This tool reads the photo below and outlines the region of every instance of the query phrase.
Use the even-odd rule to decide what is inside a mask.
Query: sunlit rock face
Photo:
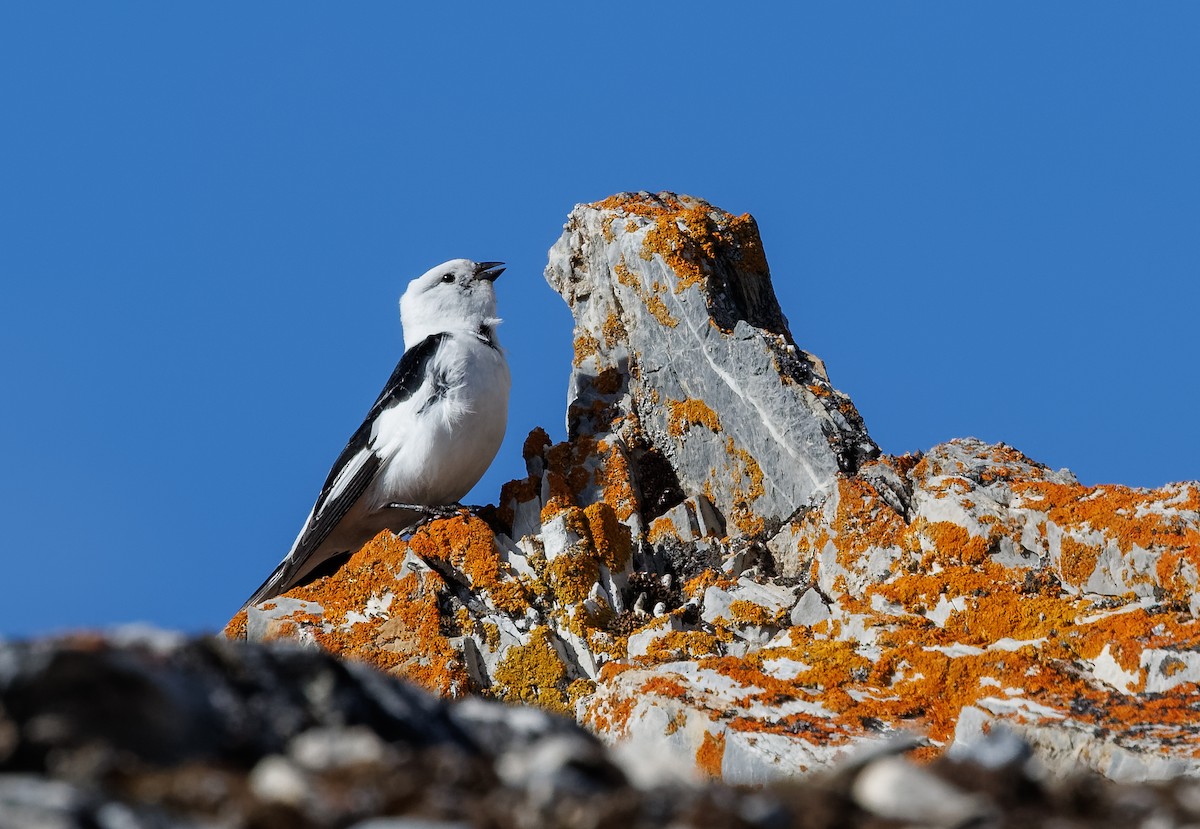
[[[1081,763],[1119,780],[1143,780],[1198,773],[1200,485],[1188,481],[1148,491],[1118,486],[1086,487],[1007,446],[960,438],[904,457],[879,454],[851,401],[831,386],[822,362],[797,346],[776,301],[754,221],[682,195],[618,195],[572,211],[545,273],[575,316],[575,356],[567,401],[568,440],[556,445],[539,429],[524,444],[527,477],[504,485],[496,507],[479,516],[434,521],[404,539],[382,533],[336,572],[235,618],[226,632],[233,637],[297,639],[370,662],[448,696],[477,694],[534,704],[571,715],[605,739],[645,757],[692,757],[696,770],[753,783],[822,769],[869,744],[917,734],[917,757],[976,750],[1002,722],[1034,747],[1038,762],[1065,773]]]
[[[575,358],[568,396],[568,435],[608,441],[631,457],[642,520],[651,520],[690,496],[703,494],[724,518],[731,536],[759,534],[834,485],[839,472],[851,472],[878,452],[850,400],[831,386],[820,361],[797,347],[775,296],[756,224],[750,215],[734,216],[697,199],[665,193],[654,196],[643,193],[622,195],[575,208],[550,255],[546,278],[568,303],[575,321]]]

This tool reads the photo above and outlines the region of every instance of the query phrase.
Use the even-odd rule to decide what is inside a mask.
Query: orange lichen
[[[732,617],[731,621],[740,624],[749,624],[764,627],[776,624],[776,616],[760,605],[754,602],[743,600],[735,600],[730,603],[729,609]]]
[[[605,663],[600,669],[598,676],[598,680],[599,684],[604,685],[610,684],[616,677],[625,672],[636,668],[632,663],[626,662],[611,661]]]
[[[661,324],[670,328],[678,327],[679,322],[670,312],[666,305],[660,297],[652,294],[647,294],[644,298],[647,309],[656,320]]]
[[[616,216],[605,216],[602,220],[602,235],[605,240],[611,242],[615,240],[615,235],[612,229],[612,224]]]
[[[760,671],[761,654],[704,660],[700,666],[721,672],[749,690],[739,705],[773,705],[790,698],[810,696],[836,715],[818,730],[808,725],[802,729],[812,739],[833,740],[837,733],[856,733],[867,720],[899,728],[923,728],[935,742],[951,738],[960,710],[988,696],[1007,696],[1013,688],[1023,697],[1108,727],[1120,716],[1183,727],[1196,713],[1181,697],[1162,703],[1153,700],[1153,713],[1137,715],[1131,705],[1121,705],[1122,715],[1112,714],[1122,695],[1088,684],[1070,666],[1073,659],[1095,659],[1106,646],[1125,670],[1138,672],[1142,649],[1149,647],[1192,647],[1200,638],[1200,623],[1184,614],[1151,613],[1141,609],[1083,621],[1087,603],[1063,597],[1025,594],[997,568],[968,580],[969,600],[941,629],[917,617],[880,617],[889,623],[878,635],[878,656],[869,660],[851,642],[819,640],[813,630],[792,627],[789,632],[793,647],[771,649],[771,658],[787,657],[812,667],[798,672],[794,680],[781,680]],[[954,585],[973,569],[962,565],[957,572],[906,577],[927,580],[925,587],[908,593],[938,593],[937,580]],[[765,720],[745,722],[747,728],[796,734],[795,722]],[[1028,643],[992,650],[987,649],[1004,638]],[[977,646],[978,652],[942,652],[941,647]],[[871,588],[895,597],[890,585]]]
[[[673,328],[679,324],[678,320],[672,315],[659,294],[666,288],[660,283],[656,282],[647,289],[622,258],[612,269],[618,283],[632,290],[660,324]],[[625,329],[618,316],[613,312],[604,326],[607,330],[611,325],[611,338],[614,343],[624,341],[627,337]],[[604,340],[609,341],[608,331]]]
[[[902,516],[880,499],[873,485],[860,478],[839,477],[837,484],[838,500],[834,526],[835,540],[839,563],[850,568],[872,548],[903,547],[906,525]],[[814,513],[810,515],[813,521],[820,519],[820,514]]]
[[[601,342],[589,332],[585,330],[578,330],[574,342],[574,349],[573,366],[578,367],[582,365],[585,361],[599,353],[601,349]]]
[[[614,574],[622,572],[628,567],[633,543],[629,528],[620,522],[613,508],[605,502],[597,502],[585,508],[567,507],[557,513],[558,519],[564,522],[564,530],[579,539],[560,552],[545,567],[546,586],[555,601],[564,608],[570,608],[584,601],[600,578],[602,565]],[[589,620],[587,615],[576,613],[571,617],[581,624],[591,621],[601,623],[601,619]]]
[[[549,496],[541,512],[541,523],[546,523],[562,510],[577,504],[580,495],[593,477],[592,465],[597,455],[598,445],[592,437],[580,436],[573,441],[552,445],[545,453],[546,481],[549,485]]]
[[[701,571],[698,575],[686,581],[683,590],[684,597],[700,599],[709,586],[729,586],[733,584],[732,580],[719,571],[709,569]]]
[[[309,614],[293,614],[287,621],[308,632],[321,647],[344,657],[369,661],[385,671],[403,675],[436,692],[455,696],[470,690],[471,684],[460,654],[443,633],[438,599],[446,585],[435,573],[417,573],[402,567],[409,545],[385,531],[352,556],[334,573],[288,592],[288,596],[321,605],[324,617],[318,618]],[[371,599],[377,599],[385,609],[369,617],[364,615]],[[445,523],[463,523],[458,518]]]
[[[504,524],[511,528],[515,519],[515,506],[521,504],[537,501],[540,491],[540,479],[534,476],[530,476],[526,478],[508,481],[502,485],[499,499],[498,516]]]
[[[335,625],[344,623],[348,613],[361,611],[371,598],[380,597],[392,590],[399,576],[407,549],[407,543],[384,530],[354,554],[335,573],[287,592],[288,596],[321,604],[327,619]]]
[[[410,572],[398,578],[389,577],[389,590],[393,595],[387,616],[350,625],[335,625],[328,631],[313,629],[314,638],[325,649],[342,656],[369,661],[384,670],[404,676],[433,691],[446,695],[456,696],[470,690],[471,683],[459,652],[442,633],[438,600],[445,583],[435,574]],[[352,581],[354,569],[348,575]]]
[[[704,282],[708,262],[716,258],[716,226],[709,214],[710,206],[698,205],[684,208],[656,220],[643,239],[642,256],[646,259],[658,254],[676,275],[678,292]]]
[[[496,623],[489,621],[485,621],[481,624],[483,643],[488,649],[494,651],[498,649],[501,640],[499,627]]]
[[[652,520],[647,530],[647,539],[653,544],[657,544],[668,538],[680,539],[680,537],[674,522],[669,515],[664,515]]]
[[[739,447],[732,436],[726,439],[726,450],[729,456],[740,463],[741,471],[732,493],[734,499],[731,517],[734,524],[742,535],[755,537],[762,534],[765,528],[765,520],[754,510],[754,502],[764,494],[763,482],[764,478],[760,465],[746,450]]]
[[[568,606],[578,604],[588,597],[590,591],[599,578],[599,560],[591,543],[585,513],[577,507],[569,507],[559,512],[558,516],[565,522],[565,530],[578,537],[578,541],[559,553],[547,566],[545,576],[548,585],[558,603]]]
[[[298,621],[290,619],[276,620],[262,637],[262,641],[277,641],[291,639],[295,638],[299,632],[300,626]]]
[[[1180,578],[1181,567],[1186,565],[1193,573],[1200,569],[1200,489],[1190,483],[1174,484],[1151,490],[1115,486],[1089,487],[1037,480],[1012,482],[1012,488],[1020,506],[1045,513],[1048,521],[1063,531],[1061,551],[1062,576],[1071,584],[1082,585],[1094,570],[1098,556],[1105,544],[1111,544],[1124,556],[1136,549],[1157,550],[1159,557],[1155,571],[1158,584],[1172,601],[1186,603],[1195,589],[1195,576]],[[1103,541],[1091,541],[1098,535]]]
[[[602,501],[590,505],[584,509],[589,536],[592,546],[600,561],[613,573],[620,573],[628,566],[632,549],[632,536],[629,528],[620,521],[612,506]]]
[[[643,683],[638,692],[642,694],[655,694],[677,699],[685,697],[687,693],[685,686],[678,681],[667,676],[655,676]]]
[[[605,395],[610,395],[620,390],[623,384],[623,376],[616,368],[608,368],[603,370],[592,380],[591,385],[594,390]]]
[[[1060,571],[1065,582],[1077,587],[1083,587],[1095,571],[1101,550],[1095,545],[1080,542],[1070,535],[1064,535],[1060,542]]]
[[[610,696],[591,706],[586,712],[583,723],[599,733],[620,737],[626,736],[628,732],[628,724],[637,703],[636,697],[614,697]]]
[[[724,732],[714,734],[710,732],[705,732],[702,742],[696,753],[695,759],[697,767],[705,774],[717,778],[721,777],[726,741]]]
[[[981,564],[987,557],[989,547],[987,538],[973,535],[964,527],[948,521],[930,522],[920,519],[910,529],[911,535],[923,539],[932,545],[937,554],[935,559],[947,563],[960,562],[970,565]]]
[[[892,548],[900,564],[881,581],[860,582],[855,594],[842,574],[834,580],[841,610],[870,620],[874,654],[868,655],[842,636],[838,619],[788,631],[790,645],[734,658],[702,655],[682,646],[687,634],[669,634],[653,644],[641,664],[696,657],[702,669],[716,670],[747,690],[733,707],[776,706],[789,699],[808,698],[832,712],[832,717],[733,717],[729,729],[783,733],[829,744],[844,741],[870,728],[921,729],[937,744],[951,740],[962,707],[988,704],[985,698],[1018,696],[1105,729],[1152,723],[1156,739],[1189,740],[1197,712],[1191,682],[1151,699],[1134,699],[1092,681],[1076,666],[1098,658],[1105,649],[1121,668],[1135,677],[1130,692],[1145,687],[1144,651],[1149,648],[1195,648],[1200,641],[1200,623],[1188,613],[1161,608],[1096,614],[1091,602],[1063,591],[1052,570],[996,564],[990,553],[1001,532],[1018,543],[1021,535],[1005,520],[986,514],[978,521],[989,535],[975,535],[956,523],[919,518],[910,525],[863,479],[840,480],[836,513],[826,525],[826,513],[811,511],[797,525],[798,544],[813,551],[833,539],[841,566],[855,571],[871,549]],[[973,511],[976,480],[1007,481],[1029,509],[1046,511],[1065,539],[1061,565],[1067,583],[1086,581],[1102,546],[1078,540],[1102,536],[1158,552],[1155,577],[1163,588],[1181,597],[1194,588],[1197,514],[1188,510],[1196,496],[1191,485],[1174,485],[1152,493],[1111,488],[1096,491],[1020,479],[1021,470],[1031,468],[1015,450],[991,450],[1000,469],[967,470],[965,465],[927,487]],[[710,646],[716,655],[727,625],[768,622],[766,610],[748,604],[731,607],[732,620],[718,620]],[[929,464],[911,457],[883,460],[924,487]],[[764,658],[793,660],[799,666],[790,680],[762,670]],[[716,578],[710,575],[685,586],[685,595],[697,596]],[[1110,502],[1100,516],[1090,504],[1099,499]],[[938,608],[937,624],[926,616]]]
[[[613,267],[614,274],[619,283],[626,286],[640,291],[640,283],[638,279],[629,268],[623,258]]]
[[[627,341],[628,335],[625,327],[619,315],[614,312],[608,315],[601,327],[600,333],[605,347],[611,350],[616,346]]]
[[[1200,530],[1194,518],[1200,510],[1200,494],[1194,486],[1187,484],[1172,484],[1156,490],[1144,490],[1118,486],[1091,487],[1057,484],[1046,481],[1014,482],[1012,491],[1021,496],[1026,508],[1048,511],[1048,519],[1061,527],[1084,526],[1104,532],[1116,541],[1122,552],[1129,552],[1135,545],[1144,549],[1155,547],[1171,549],[1186,549],[1200,547]],[[1192,521],[1177,521],[1153,509],[1154,505],[1168,504],[1178,514],[1191,514]]]
[[[1166,598],[1181,604],[1189,603],[1191,595],[1197,592],[1196,583],[1197,574],[1200,573],[1200,547],[1190,547],[1183,550],[1173,550],[1162,553],[1156,563],[1155,572],[1158,584],[1165,592]]]
[[[719,638],[711,632],[698,631],[673,631],[665,633],[651,641],[644,657],[639,657],[638,661],[643,664],[653,664],[708,657],[718,654],[721,648]]]
[[[545,450],[551,446],[552,442],[548,434],[542,427],[538,426],[531,430],[528,434],[522,446],[522,457],[527,463],[533,459],[542,457]]]
[[[748,276],[767,277],[768,268],[756,224],[750,215],[733,216],[701,200],[668,193],[655,195],[621,194],[596,203],[591,207],[617,215],[635,215],[650,221],[644,235],[640,257],[646,261],[659,255],[676,275],[676,293],[705,282],[713,260],[723,256],[737,261]]]
[[[570,716],[573,711],[567,688],[567,672],[553,644],[549,628],[542,626],[531,631],[529,643],[522,645],[515,645],[509,648],[495,671],[493,690],[499,698],[509,701],[519,701],[537,705]]]
[[[664,735],[670,735],[675,733],[685,726],[687,722],[687,714],[683,711],[676,711],[671,714],[664,729]]]
[[[273,622],[276,635],[310,637],[334,653],[371,662],[447,695],[468,692],[472,683],[453,636],[472,635],[493,653],[501,647],[500,629],[457,600],[464,585],[497,609],[521,617],[533,601],[551,624],[579,636],[604,663],[595,682],[569,679],[550,626],[534,628],[528,643],[508,649],[494,678],[494,694],[566,712],[588,705],[587,722],[614,735],[625,728],[647,694],[674,700],[669,731],[682,725],[681,711],[705,704],[689,673],[620,679],[631,668],[690,660],[741,687],[725,709],[704,712],[735,731],[770,732],[836,745],[870,730],[905,729],[926,732],[935,744],[950,741],[963,706],[990,706],[989,698],[1022,699],[1059,711],[1096,729],[1138,729],[1165,742],[1192,739],[1198,711],[1196,683],[1181,683],[1166,693],[1142,694],[1151,671],[1178,678],[1186,663],[1170,656],[1146,663],[1148,651],[1200,649],[1200,623],[1187,612],[1200,568],[1200,494],[1192,483],[1147,490],[1052,483],[1048,472],[1007,447],[988,448],[977,464],[915,457],[879,459],[923,494],[947,500],[909,522],[864,478],[844,477],[837,482],[836,504],[810,510],[795,522],[797,553],[834,568],[819,583],[838,600],[831,620],[790,629],[767,650],[726,657],[743,625],[785,626],[786,618],[750,601],[733,601],[728,618],[695,630],[660,631],[643,656],[627,660],[627,635],[643,617],[614,613],[600,598],[583,604],[606,568],[614,575],[628,570],[633,554],[629,521],[638,508],[628,457],[620,440],[584,438],[552,447],[544,431],[533,431],[523,450],[534,476],[504,485],[501,508],[540,498],[544,463],[549,497],[541,517],[561,521],[577,539],[548,562],[534,543],[519,577],[503,560],[488,525],[469,516],[433,521],[405,541],[383,532],[336,571],[287,595],[322,605],[322,615],[299,612]],[[729,439],[726,443],[736,481],[734,523],[744,534],[760,494],[764,475],[752,456]],[[1128,559],[1118,577],[1161,603],[1151,608],[1124,604],[1132,595],[1097,599],[1083,591],[1102,553]],[[698,425],[719,432],[717,415],[700,401],[668,402],[668,425],[678,435]],[[710,585],[733,586],[733,578],[707,569],[682,585],[682,600],[699,598]],[[1120,693],[1095,680],[1088,663],[1104,657],[1129,674]],[[707,735],[696,756],[709,773],[720,773],[725,736]],[[745,710],[770,711],[798,698],[819,705],[830,714],[742,715]],[[1013,493],[1011,515],[979,489],[998,481]],[[1020,565],[1003,565],[1000,545],[1028,545]],[[226,636],[245,637],[246,613],[240,613],[226,626]],[[926,517],[953,515],[960,509],[974,517],[971,526]],[[609,687],[624,682],[634,692],[609,694]],[[428,573],[409,553],[437,566]],[[831,542],[837,557],[822,554]]]
[[[531,603],[520,581],[503,573],[493,533],[486,523],[476,517],[438,520],[426,525],[413,534],[408,546],[419,556],[447,561],[466,576],[471,587],[487,596],[499,610],[520,615]]]
[[[757,223],[749,213],[729,217],[727,235],[729,241],[727,245],[728,251],[734,253],[742,268],[750,274],[763,277],[769,277],[769,268]]]
[[[622,521],[628,520],[640,507],[628,459],[620,446],[615,443],[610,446],[596,448],[603,453],[603,462],[596,470],[595,481],[602,489],[604,502],[612,507],[618,519]]]
[[[597,687],[596,683],[592,680],[584,678],[580,678],[572,681],[568,686],[566,690],[572,712],[581,699],[589,696],[595,692]]]
[[[720,421],[717,415],[702,399],[689,399],[681,401],[667,400],[668,416],[668,432],[675,436],[681,436],[694,426],[698,425],[703,426],[711,432],[716,433],[721,431]]]
[[[688,197],[681,197],[671,193],[664,192],[656,195],[637,193],[622,193],[611,196],[587,206],[604,211],[613,211],[649,219],[656,219],[669,214],[687,205],[692,205],[704,202]]]
[[[247,635],[247,630],[248,616],[247,611],[244,609],[237,612],[227,624],[223,630],[223,634],[227,639],[234,640],[245,640]]]

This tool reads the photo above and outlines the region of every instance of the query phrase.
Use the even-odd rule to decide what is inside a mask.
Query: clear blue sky
[[[725,3],[562,4],[11,3],[0,6],[0,411],[1,635],[142,620],[195,631],[219,627],[285,553],[334,459],[380,389],[402,348],[396,301],[409,278],[452,256],[510,263],[498,285],[515,382],[508,441],[472,500],[493,501],[502,482],[523,473],[519,444],[536,424],[561,439],[570,350],[570,315],[540,275],[569,208],[619,191],[672,189],[758,218],[780,299],[799,344],[826,359],[834,384],[851,394],[881,447],[897,454],[967,434],[1010,444],[1085,481],[1152,485],[1200,476],[1197,306],[1200,239],[1200,6],[1188,3],[804,3],[770,11]]]

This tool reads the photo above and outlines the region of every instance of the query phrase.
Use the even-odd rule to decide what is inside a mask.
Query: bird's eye
[[[453,283],[455,280],[455,276],[452,272],[448,272],[441,277],[441,283]]]

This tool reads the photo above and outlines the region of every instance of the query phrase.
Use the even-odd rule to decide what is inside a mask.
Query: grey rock
[[[159,810],[121,803],[81,786],[32,774],[0,774],[0,829],[201,829],[201,825],[185,818],[165,814]]]
[[[611,750],[571,721],[540,710],[473,699],[441,701],[364,666],[344,663],[315,650],[179,639],[172,647],[165,638],[118,645],[93,637],[0,645],[0,721],[17,726],[18,744],[0,762],[0,829],[247,829],[265,826],[378,829],[472,826],[653,827],[672,825],[771,827],[801,825],[819,828],[879,826],[880,819],[929,826],[979,826],[1003,811],[1035,825],[1177,825],[1144,821],[1200,813],[1195,785],[1120,786],[1077,774],[1064,784],[1029,775],[1026,764],[1010,762],[1029,750],[1021,740],[1000,750],[1003,762],[985,762],[988,749],[922,769],[898,754],[912,743],[892,740],[875,753],[845,759],[842,771],[776,784],[769,768],[798,760],[785,735],[726,731],[723,763],[728,779],[761,786],[752,792],[689,778],[690,763],[678,763],[686,732],[714,728],[709,716],[687,717],[683,698],[656,746],[643,733],[623,749]],[[1022,800],[998,808],[987,793],[1019,792]],[[827,761],[810,754],[806,767],[826,767]],[[79,761],[97,753],[111,762]],[[56,727],[29,727],[50,717]]]
[[[855,802],[864,810],[885,819],[933,827],[957,827],[976,826],[996,813],[995,806],[983,797],[967,793],[941,779],[903,757],[889,756],[880,758],[866,765],[857,775],[851,790]]]
[[[250,640],[257,641],[278,637],[281,632],[280,624],[290,624],[289,617],[298,613],[308,613],[320,616],[324,610],[319,604],[288,597],[277,597],[261,604],[247,608],[247,635]]]
[[[655,641],[670,633],[686,629],[686,625],[678,614],[655,614],[665,616],[661,620],[649,626],[630,635],[627,646],[628,657],[634,658],[646,655]]]
[[[832,618],[832,613],[829,607],[822,598],[817,590],[809,587],[802,595],[790,612],[790,620],[793,625],[810,627],[822,621],[826,621]]]
[[[1184,684],[1200,684],[1200,653],[1194,650],[1181,648],[1147,650],[1143,655],[1143,661],[1148,670],[1145,689],[1146,693],[1163,693]]]
[[[389,746],[371,729],[361,725],[347,728],[315,728],[307,730],[293,739],[288,747],[288,756],[302,768],[316,771],[347,768],[362,765],[379,764],[388,760]]]
[[[422,818],[398,817],[391,817],[387,818],[374,818],[354,824],[350,829],[471,829],[471,824],[457,821],[441,821]]]
[[[106,756],[94,761],[105,768],[127,754],[157,765],[207,760],[228,755],[260,756],[283,751],[290,740],[311,728],[365,725],[388,740],[402,740],[424,745],[471,746],[470,740],[455,726],[436,697],[390,679],[361,664],[340,662],[322,651],[292,646],[270,647],[204,639],[188,640],[169,653],[138,645],[118,646],[86,638],[58,640],[46,659],[44,643],[2,643],[0,649],[22,666],[0,684],[0,706],[24,738],[8,762],[38,771],[83,756],[93,757],[95,745],[105,746]]]
[[[81,817],[91,804],[92,799],[76,786],[63,781],[46,779],[32,774],[0,774],[0,828],[5,829],[20,827],[73,827],[79,825],[76,818]]]
[[[722,538],[725,534],[725,523],[712,504],[703,494],[690,497],[666,512],[661,518],[669,523],[675,534],[681,541],[690,542],[703,538]]]
[[[798,541],[804,537],[795,522],[789,521],[781,526],[778,532],[767,541],[767,547],[772,557],[774,570],[786,578],[794,579],[803,577],[810,564],[810,556],[801,556],[798,546]]]
[[[1032,755],[1031,746],[1013,729],[1002,722],[997,722],[979,708],[972,706],[965,706],[960,715],[954,741],[947,751],[947,756],[977,763],[986,768],[995,769],[1025,761]]]
[[[541,530],[541,521],[540,517],[542,505],[539,499],[535,498],[525,501],[513,502],[512,506],[514,515],[512,531],[513,538],[519,540],[532,535],[537,535]]]
[[[279,755],[269,755],[260,760],[251,771],[248,778],[249,786],[256,796],[264,801],[285,804],[299,808],[304,806],[311,793],[311,781],[297,765],[288,759]]]
[[[551,250],[545,278],[566,300],[574,316],[577,358],[569,386],[568,432],[620,442],[633,460],[647,520],[682,502],[684,494],[705,492],[728,522],[730,535],[759,533],[762,521],[781,521],[812,497],[831,488],[839,471],[852,471],[879,452],[849,399],[830,386],[820,362],[797,347],[775,297],[756,226],[750,216],[735,217],[698,199],[666,193],[624,194],[594,205],[578,205],[570,215],[563,235]]]

